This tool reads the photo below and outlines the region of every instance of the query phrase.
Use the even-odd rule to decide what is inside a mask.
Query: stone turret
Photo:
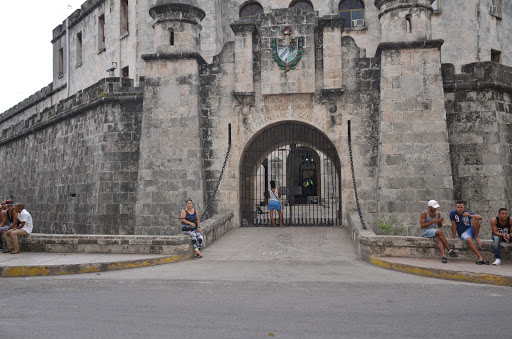
[[[136,234],[176,234],[181,232],[179,216],[187,198],[192,198],[195,207],[202,211],[205,205],[203,153],[200,129],[199,88],[199,65],[206,63],[199,53],[199,34],[201,30],[200,22],[205,16],[204,11],[197,6],[194,0],[159,0],[149,11],[154,20],[155,46],[155,53],[141,56],[146,62],[146,70],[143,114],[142,119],[138,185],[136,211],[137,219]]]
[[[197,4],[195,0],[158,0],[155,5],[150,10],[150,14],[154,21],[154,44],[156,53],[182,53],[199,52],[200,42],[200,32],[202,28],[200,24],[201,20],[205,17],[205,13]]]
[[[384,42],[429,40],[432,38],[431,19],[432,11],[432,4],[434,0],[376,0],[375,5],[380,11],[379,19],[380,20],[382,36],[381,41]]]
[[[381,56],[380,116],[378,182],[378,219],[389,222],[397,218],[402,226],[408,229],[407,235],[421,235],[418,222],[421,211],[426,210],[428,200],[437,199],[445,212],[453,206],[453,189],[441,66],[441,52],[442,40],[431,40],[431,0],[378,0],[374,3],[380,10],[382,38],[377,54]]]

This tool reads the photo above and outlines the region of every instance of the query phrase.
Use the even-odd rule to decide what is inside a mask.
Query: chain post
[[[348,142],[350,158],[350,162],[352,175],[353,185],[355,198],[358,211],[360,219],[363,229],[367,230],[367,227],[363,217],[359,201],[356,183],[354,167],[353,161],[353,157],[351,141],[351,122],[352,121],[348,120]]]
[[[203,219],[211,205],[214,199],[220,185],[230,152],[231,146],[231,124],[228,124],[228,147],[224,162],[219,177],[218,181],[214,190],[207,204],[207,205],[200,218]]]

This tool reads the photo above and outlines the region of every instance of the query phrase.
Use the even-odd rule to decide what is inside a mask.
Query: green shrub
[[[405,231],[403,227],[398,226],[398,220],[396,217],[394,220],[388,223],[383,221],[379,219],[377,224],[382,234],[389,235],[399,236],[400,235],[404,235]]]

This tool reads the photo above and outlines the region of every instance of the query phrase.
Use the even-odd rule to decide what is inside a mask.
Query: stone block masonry
[[[443,207],[452,205],[453,187],[450,162],[440,57],[440,49],[442,42],[429,41],[430,47],[416,48],[414,43],[381,44],[382,51],[381,58],[381,98],[380,111],[381,115],[378,186],[379,190],[378,206],[379,218],[388,223],[396,218],[405,227],[413,226],[406,234],[415,235],[420,231],[415,226],[418,221],[420,211],[426,208],[426,202],[431,199],[437,199]]]
[[[70,234],[133,234],[138,164],[142,97],[139,89],[131,86],[130,81],[115,78],[103,80],[69,98],[1,131],[0,148],[0,168],[3,178],[8,178],[0,188],[0,195],[5,198],[13,196],[14,202],[23,202],[33,217],[36,232]]]

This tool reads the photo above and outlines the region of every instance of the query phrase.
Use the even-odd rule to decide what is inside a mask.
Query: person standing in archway
[[[271,189],[269,192],[269,199],[268,208],[270,212],[270,217],[273,227],[277,227],[274,220],[273,215],[274,210],[277,210],[279,214],[279,221],[280,227],[285,227],[283,221],[283,217],[281,209],[281,206],[279,202],[279,198],[281,197],[280,189],[278,186],[276,189],[276,184],[274,180],[270,180]]]

